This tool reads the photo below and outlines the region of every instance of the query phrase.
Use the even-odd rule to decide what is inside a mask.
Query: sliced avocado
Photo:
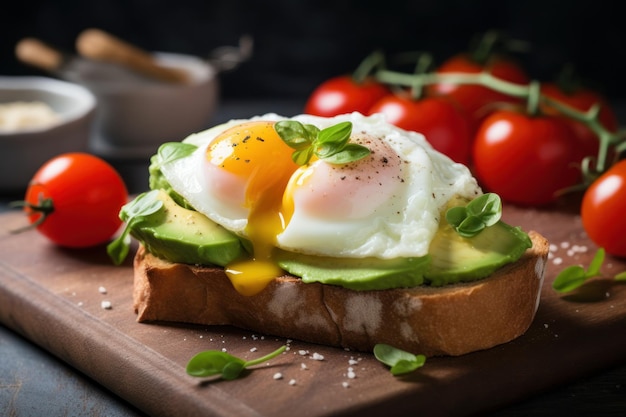
[[[224,266],[235,259],[239,258],[245,251],[238,237],[198,212],[181,207],[165,192],[160,191],[158,197],[163,203],[163,208],[157,212],[134,224],[131,230],[131,234],[146,247],[148,251],[156,256],[169,261],[181,263]]]
[[[280,267],[295,276],[300,276],[305,283],[319,282],[325,284],[339,285],[354,290],[372,290],[407,287],[414,287],[420,285],[424,282],[423,274],[429,263],[429,256],[408,258],[400,258],[389,260],[374,258],[339,258],[324,256],[317,256],[301,254],[277,250],[274,255]]]
[[[514,262],[520,258],[526,250],[532,246],[532,242],[526,233],[501,221],[491,226],[486,228],[476,235],[468,238],[462,237],[447,223],[442,222],[429,248],[431,263],[425,273],[425,281],[433,286],[440,286],[460,282],[472,281],[487,277],[503,265]]]

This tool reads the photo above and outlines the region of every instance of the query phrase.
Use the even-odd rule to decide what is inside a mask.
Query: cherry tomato
[[[598,93],[589,89],[583,88],[577,88],[571,92],[565,92],[555,83],[544,83],[541,87],[541,93],[546,96],[552,98],[583,112],[587,111],[596,103],[600,105],[599,120],[606,129],[613,132],[617,131],[619,125],[617,117],[605,98]],[[595,156],[598,154],[599,142],[597,135],[584,124],[568,117],[567,121],[577,135],[581,159],[587,156]],[[559,114],[556,110],[548,106],[544,106],[544,111],[553,114]]]
[[[384,85],[371,78],[366,78],[363,82],[357,83],[351,76],[340,76],[327,80],[315,89],[305,104],[305,113],[318,116],[330,117],[345,113],[358,112],[365,114],[373,104],[381,98],[389,93],[388,88]]]
[[[621,160],[610,168],[590,185],[583,197],[581,209],[581,215],[583,226],[591,240],[599,246],[604,248],[607,253],[621,257],[626,257],[626,160]]]
[[[485,188],[500,195],[503,200],[522,205],[542,205],[555,201],[559,190],[576,184],[581,178],[580,170],[573,166],[577,157],[576,151],[572,146],[574,135],[567,123],[557,116],[532,116],[519,112],[507,110],[501,110],[492,114],[483,122],[475,137],[472,154],[475,173],[481,185]]]
[[[377,101],[369,111],[369,114],[380,113],[384,114],[388,122],[406,130],[422,133],[433,147],[453,160],[468,165],[470,160],[471,137],[470,124],[464,112],[453,102],[443,97],[438,97],[418,99],[412,99],[409,95],[390,94]]]
[[[128,199],[127,189],[121,177],[113,167],[98,157],[85,153],[66,153],[53,158],[44,164],[35,174],[28,186],[25,197],[25,209],[31,224],[37,224],[37,230],[53,242],[61,246],[75,248],[93,246],[104,243],[114,235],[122,223],[119,217],[119,211]],[[42,205],[48,208],[41,209]]]
[[[453,98],[466,111],[468,115],[476,121],[476,127],[494,108],[494,103],[518,103],[519,99],[503,94],[489,88],[475,84],[463,84],[437,83],[428,87],[427,91],[429,96],[441,95]],[[435,72],[440,74],[455,73],[479,73],[485,71],[502,80],[522,85],[528,83],[529,79],[524,70],[512,61],[493,55],[484,65],[473,62],[468,54],[459,54],[448,59]]]

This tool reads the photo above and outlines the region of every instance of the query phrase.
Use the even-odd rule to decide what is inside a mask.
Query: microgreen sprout
[[[458,206],[448,209],[446,213],[446,219],[451,226],[454,227],[459,235],[465,237],[471,237],[476,235],[486,228],[495,224],[500,220],[502,211],[502,205],[500,197],[496,194],[492,193],[488,193],[480,196],[471,201],[465,206]]]
[[[390,371],[394,376],[410,373],[421,367],[425,364],[426,358],[424,355],[416,355],[394,347],[387,344],[376,344],[373,349],[376,359],[391,368]]]
[[[283,141],[294,150],[292,160],[299,165],[307,165],[313,156],[332,164],[343,164],[359,160],[370,154],[370,149],[358,144],[349,142],[352,130],[352,122],[342,122],[321,130],[312,124],[305,124],[292,120],[284,120],[276,123],[274,128]]]
[[[131,242],[130,233],[131,228],[138,222],[142,221],[148,216],[160,210],[164,204],[158,197],[159,190],[153,190],[139,195],[135,199],[123,206],[120,212],[120,217],[126,222],[126,226],[121,234],[107,246],[107,252],[109,256],[116,265],[121,264],[128,254]]]
[[[267,361],[277,356],[286,350],[286,345],[281,347],[267,355],[253,360],[247,361],[222,351],[212,350],[201,352],[191,358],[186,367],[187,374],[196,377],[206,377],[220,374],[222,379],[231,380],[238,378],[244,369]]]
[[[581,286],[590,278],[600,275],[600,269],[605,257],[605,251],[603,248],[599,248],[587,269],[579,265],[573,265],[566,268],[559,273],[552,284],[553,289],[559,292],[569,292]]]
[[[580,265],[573,265],[566,268],[559,273],[553,282],[552,286],[555,291],[563,293],[572,291],[578,288],[591,278],[601,275],[600,269],[605,259],[605,251],[603,248],[599,248],[596,252],[588,268],[586,269]],[[614,276],[615,281],[626,281],[626,271],[624,271]]]

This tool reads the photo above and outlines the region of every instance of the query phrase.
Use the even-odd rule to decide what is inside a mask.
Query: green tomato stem
[[[33,211],[41,214],[38,219],[34,222],[26,226],[17,229],[11,230],[11,233],[16,234],[35,228],[42,224],[50,214],[54,212],[55,208],[52,198],[44,198],[41,194],[38,199],[39,203],[36,205],[30,203],[26,201],[18,201],[10,202],[9,205],[11,207],[25,207],[30,209]]]
[[[373,74],[375,69],[383,69],[385,65],[385,61],[383,53],[380,51],[375,51],[364,59],[353,73],[352,77],[355,82],[359,84],[364,82],[369,75]]]
[[[412,87],[418,83],[422,86],[439,83],[466,85],[480,85],[506,95],[524,100],[528,103],[529,114],[534,114],[535,108],[538,114],[542,105],[555,109],[564,116],[582,123],[595,133],[599,141],[599,150],[594,164],[589,160],[582,166],[583,172],[583,185],[588,185],[609,167],[608,154],[609,147],[613,146],[618,154],[626,149],[626,131],[612,132],[606,129],[599,120],[599,105],[594,106],[585,113],[555,99],[546,96],[537,91],[540,82],[533,80],[526,85],[515,84],[498,78],[487,72],[475,73],[444,73],[408,74],[382,69],[375,74],[380,82]]]

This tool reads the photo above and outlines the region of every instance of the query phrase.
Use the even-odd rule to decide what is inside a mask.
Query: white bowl
[[[181,69],[188,73],[190,82],[183,84],[172,84],[149,80],[129,74],[124,75],[118,69],[105,65],[84,64],[84,68],[72,72],[70,79],[87,87],[95,94],[98,100],[95,128],[90,144],[92,152],[105,156],[138,157],[142,158],[151,156],[161,143],[172,141],[179,141],[190,134],[208,128],[217,103],[218,93],[217,70],[206,61],[194,56],[181,54],[158,52],[153,54],[160,65]]]
[[[30,179],[41,165],[53,157],[66,152],[87,151],[96,104],[96,99],[90,91],[80,85],[45,77],[17,76],[0,76],[0,103],[29,102],[44,102],[56,113],[60,116],[60,121],[48,127],[34,128],[26,128],[10,131],[0,131],[0,191],[20,191],[25,190]]]

